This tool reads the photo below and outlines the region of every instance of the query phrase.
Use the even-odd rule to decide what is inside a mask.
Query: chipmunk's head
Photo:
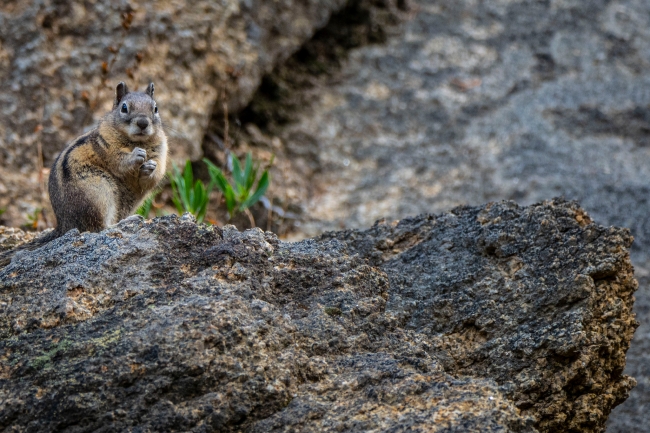
[[[121,81],[116,88],[116,96],[111,114],[114,127],[128,137],[129,141],[147,141],[155,138],[158,132],[162,127],[157,105],[153,98],[154,90],[154,83],[150,83],[144,92],[129,92],[127,85]]]

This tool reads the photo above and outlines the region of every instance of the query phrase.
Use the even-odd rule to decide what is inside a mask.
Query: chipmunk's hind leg
[[[105,216],[101,208],[101,204],[96,202],[95,197],[88,197],[88,191],[75,188],[65,192],[63,199],[63,204],[59,212],[55,211],[57,219],[61,224],[60,231],[64,233],[76,227],[81,233],[85,231],[96,232],[101,231],[106,225]]]
[[[115,198],[115,185],[110,176],[104,173],[91,173],[87,171],[72,185],[67,185],[64,191],[58,191],[52,196],[52,204],[59,226],[57,230],[64,233],[76,227],[81,232],[87,231],[97,232],[117,222],[117,206]]]

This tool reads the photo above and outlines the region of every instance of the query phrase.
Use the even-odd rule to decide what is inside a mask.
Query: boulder
[[[290,244],[258,229],[244,231],[197,224],[189,215],[144,221],[134,216],[98,234],[72,232],[34,251],[19,252],[0,274],[0,428],[13,431],[288,431],[601,432],[611,408],[624,400],[635,381],[623,374],[625,354],[637,323],[631,310],[636,283],[628,255],[632,240],[628,230],[597,225],[574,203],[557,200],[524,207],[508,202],[461,208],[439,215],[426,214],[392,223],[381,221],[369,229],[330,233]]]

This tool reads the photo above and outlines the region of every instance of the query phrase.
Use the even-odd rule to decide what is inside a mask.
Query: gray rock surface
[[[506,198],[525,204],[562,194],[579,201],[599,223],[630,227],[635,238],[631,254],[640,283],[636,305],[641,324],[630,351],[626,373],[637,378],[638,384],[627,401],[613,412],[609,432],[641,431],[649,425],[650,383],[650,228],[647,223],[650,150],[648,146],[650,96],[646,71],[650,65],[650,4],[641,0],[576,0],[413,1],[402,26],[388,29],[394,22],[377,19],[391,2],[351,1],[347,4],[361,4],[361,17],[339,22],[340,35],[354,41],[344,49],[370,42],[386,42],[353,50],[339,73],[322,75],[296,98],[299,102],[287,123],[263,138],[265,152],[278,154],[274,184],[286,193],[285,202],[299,203],[309,198],[306,214],[313,218],[302,225],[300,236],[314,236],[327,229],[365,227],[380,217],[401,218],[422,212],[441,212],[454,206]],[[85,9],[73,3],[40,1],[30,2],[7,1],[0,6],[0,98],[3,116],[0,120],[0,209],[7,208],[2,220],[17,225],[25,222],[25,215],[48,201],[39,190],[37,143],[41,142],[46,167],[65,142],[101,115],[109,102],[111,89],[102,90],[95,108],[88,107],[101,83],[101,63],[113,57],[107,49],[120,43],[122,13],[133,8],[133,23],[107,80],[124,79],[127,68],[134,69],[134,82],[141,86],[154,79],[176,157],[197,156],[215,102],[226,87],[233,113],[245,106],[264,74],[298,48],[345,1],[211,2],[149,2],[86,2]],[[364,42],[355,41],[360,33],[352,29],[361,22],[368,23]],[[307,69],[321,68],[321,58]],[[139,64],[134,60],[137,52],[144,54]],[[267,110],[279,112],[272,103]]]
[[[640,382],[629,400],[614,412],[610,432],[644,431],[650,423],[650,257],[649,193],[650,177],[650,77],[650,3],[642,0],[536,1],[513,0],[477,1],[423,1],[418,1],[408,20],[382,45],[372,45],[352,50],[342,69],[309,88],[302,100],[313,102],[300,108],[291,123],[272,130],[290,155],[319,162],[310,166],[303,163],[302,176],[312,177],[306,214],[314,219],[300,228],[307,237],[331,229],[366,227],[379,218],[398,219],[423,212],[438,212],[459,205],[506,199],[528,204],[559,195],[578,200],[598,222],[630,228],[635,240],[631,255],[641,284],[637,305],[641,325],[630,352],[627,372]]]
[[[191,218],[166,217],[145,222],[135,216],[99,234],[71,232],[37,250],[21,252],[0,273],[0,428],[15,432],[48,431],[290,431],[579,432],[602,432],[610,409],[625,399],[634,381],[621,373],[636,323],[631,310],[636,285],[628,255],[632,239],[627,229],[598,226],[574,203],[554,201],[523,208],[509,201],[406,219],[398,223],[380,223],[367,230],[332,233],[295,243],[285,243],[258,229],[241,232],[232,227],[197,226]]]
[[[280,1],[232,0],[219,2],[199,0],[175,1],[96,1],[83,3],[40,0],[24,1],[4,1],[0,7],[0,172],[0,209],[7,208],[4,219],[17,225],[23,222],[23,214],[33,211],[34,205],[45,206],[40,197],[38,167],[40,143],[46,169],[69,141],[89,128],[110,109],[117,81],[126,81],[132,89],[143,89],[151,79],[156,83],[156,95],[170,140],[171,155],[183,161],[187,157],[198,158],[201,154],[201,143],[215,103],[227,100],[232,111],[244,107],[257,88],[263,75],[289,56],[320,27],[326,24],[330,14],[344,5],[344,0],[286,0]],[[128,32],[123,29],[127,12],[133,14]],[[104,61],[107,65],[107,74],[101,72]],[[114,55],[111,48],[120,50]]]

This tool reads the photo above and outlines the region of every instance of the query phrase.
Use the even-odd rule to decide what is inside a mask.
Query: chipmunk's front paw
[[[143,177],[147,177],[151,175],[155,170],[157,167],[157,162],[153,160],[149,160],[144,163],[140,168],[140,176]]]
[[[137,147],[132,150],[130,157],[130,161],[131,163],[134,167],[138,167],[142,166],[146,159],[147,153],[146,155],[146,150],[145,150],[141,148]]]

